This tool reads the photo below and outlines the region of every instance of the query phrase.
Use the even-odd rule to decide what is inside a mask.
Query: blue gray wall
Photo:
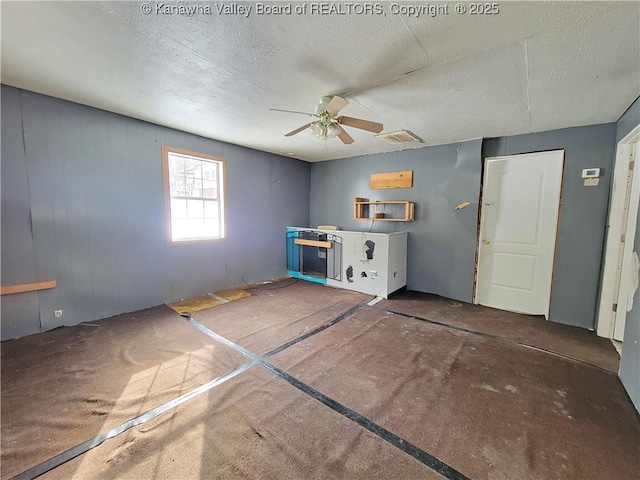
[[[468,302],[472,300],[482,159],[486,157],[564,148],[566,153],[563,195],[550,318],[554,321],[593,329],[594,325],[604,231],[616,137],[631,129],[640,109],[638,101],[616,125],[601,125],[447,145],[311,164],[223,143],[14,88],[2,86],[2,286],[54,279],[58,281],[57,289],[2,296],[2,338],[12,338],[62,325],[82,322],[243,284],[273,278],[285,273],[283,232],[286,225],[337,224],[348,230],[409,231],[408,288]],[[166,247],[164,236],[164,211],[160,146],[165,144],[228,158],[228,240],[217,245]],[[411,223],[375,222],[352,219],[354,196],[380,200],[404,199],[416,202],[416,221]],[[369,190],[370,173],[413,169],[413,189]],[[601,167],[605,173],[598,187],[584,187],[579,173],[586,167]],[[61,320],[53,318],[56,308],[65,311]],[[455,206],[468,200],[472,205],[457,211]]]
[[[483,158],[550,150],[565,149],[565,160],[563,177],[561,205],[549,319],[555,322],[592,329],[595,325],[604,239],[615,145],[616,124],[608,124],[564,129],[533,134],[487,139],[483,146]],[[601,167],[602,176],[598,186],[586,188],[580,172],[587,167]]]
[[[628,393],[636,408],[640,413],[640,291],[636,291],[632,310],[627,314],[625,326],[624,339],[620,368],[620,377]],[[616,141],[623,139],[633,128],[640,124],[640,99],[639,97],[618,122]],[[640,255],[640,211],[639,209],[634,244],[634,251]]]
[[[550,315],[551,321],[593,329],[599,288],[600,268],[616,132],[616,124],[607,124],[524,135],[472,141],[459,144],[448,145],[313,164],[311,174],[311,225],[336,224],[346,229],[384,231],[405,230],[409,232],[408,288],[468,302],[472,300],[477,239],[478,206],[483,158],[556,149],[566,149],[562,201]],[[408,223],[390,223],[353,220],[352,203],[355,196],[379,200],[398,199],[416,201],[416,221]],[[396,170],[414,170],[414,187],[410,189],[369,190],[369,174]],[[598,187],[584,187],[581,170],[588,167],[600,167],[604,174]],[[455,211],[455,206],[465,201],[473,202],[471,206]]]
[[[309,221],[310,165],[304,162],[235,146],[3,85],[1,91],[2,151],[1,181],[2,231],[1,282],[3,286],[57,279],[56,289],[2,296],[2,339],[13,338],[57,327],[101,318],[244,284],[271,279],[286,274],[284,233],[286,225],[306,225]],[[164,202],[161,151],[163,144],[227,158],[227,239],[219,244],[169,247],[165,244]],[[56,309],[63,309],[63,318],[54,319]]]
[[[386,232],[397,231],[408,231],[408,256],[407,285],[409,289],[432,293],[468,302],[472,300],[476,245],[481,168],[481,139],[468,142],[332,161],[313,164],[311,172],[311,226],[328,224],[341,226],[345,230]],[[408,200],[416,203],[415,222],[394,222],[359,220],[353,218],[353,197],[364,197],[373,200]],[[370,174],[413,169],[414,187],[409,189],[369,190]],[[466,201],[473,203],[462,210],[455,210],[456,205]]]

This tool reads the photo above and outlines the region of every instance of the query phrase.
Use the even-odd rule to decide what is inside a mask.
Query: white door
[[[607,338],[623,339],[627,309],[636,289],[635,258],[632,251],[636,229],[637,212],[640,195],[640,168],[635,166],[640,138],[640,124],[625,136],[617,145],[609,209],[603,271],[602,276],[597,327],[597,335]]]
[[[564,158],[564,150],[492,158],[486,160],[482,199],[476,297],[476,303],[496,308],[530,314],[545,315],[548,319]]]
[[[613,339],[623,342],[627,311],[631,309],[637,286],[633,284],[638,278],[638,266],[633,256],[633,245],[636,228],[639,192],[638,171],[635,167],[635,160],[638,143],[630,144],[629,162],[625,187],[625,202],[623,210],[622,233],[620,240],[620,245],[618,270],[619,274],[614,287],[616,302]]]

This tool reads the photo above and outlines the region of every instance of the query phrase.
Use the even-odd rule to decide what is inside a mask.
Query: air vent
[[[393,132],[374,135],[378,138],[385,141],[390,144],[394,145],[403,144],[410,144],[423,143],[423,140],[419,137],[411,132],[406,130],[399,130]]]

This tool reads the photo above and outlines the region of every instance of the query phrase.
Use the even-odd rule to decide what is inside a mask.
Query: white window
[[[163,146],[164,175],[168,240],[168,244],[181,244],[217,240],[224,238],[224,177],[225,159],[208,155]]]

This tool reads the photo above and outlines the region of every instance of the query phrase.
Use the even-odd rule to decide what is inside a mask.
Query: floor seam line
[[[497,336],[493,334],[482,332],[475,330],[468,329],[464,327],[460,327],[450,324],[414,315],[388,309],[376,306],[373,306],[372,308],[389,313],[420,321],[448,328],[455,330],[461,331],[479,336],[503,340],[502,338]],[[513,341],[508,343],[514,343]]]
[[[373,308],[393,314],[423,322],[436,325],[455,330],[479,336],[493,339],[517,346],[535,350],[562,358],[575,363],[594,368],[612,374],[617,374],[615,372],[592,363],[570,357],[566,355],[542,348],[527,344],[509,340],[503,337],[497,335],[469,329],[438,321],[429,319],[422,317],[401,312],[374,306],[371,308]]]
[[[317,327],[312,330],[281,345],[271,350],[263,355],[264,359],[270,357],[290,347],[335,325],[353,314],[366,304],[363,302],[350,308],[332,320],[322,325]]]
[[[11,478],[13,480],[33,479],[102,444],[106,440],[117,436],[133,427],[144,423],[156,417],[194,397],[211,389],[227,380],[232,378],[256,364],[253,353],[246,351],[245,357],[249,358],[249,362],[190,391],[141,414],[132,419],[69,449],[40,463]],[[329,322],[320,326],[305,334],[281,345],[263,355],[266,358],[271,356],[332,326],[346,318],[365,304],[363,302],[347,310]],[[209,387],[191,396],[191,394],[226,376],[225,380]],[[180,316],[188,320],[193,320],[206,329],[188,314],[180,314]],[[146,418],[149,414],[160,409],[164,410]],[[196,325],[193,325],[204,333],[209,334]],[[185,396],[190,398],[180,400]],[[232,345],[242,348],[237,344]]]
[[[468,480],[470,479],[439,459],[400,437],[369,419],[322,393],[268,362],[264,356],[259,356],[212,331],[191,317],[188,317],[188,322],[202,332],[218,342],[231,348],[253,360],[259,365],[299,390],[362,427],[388,443],[414,458],[432,470],[442,475],[449,480]]]
[[[116,437],[134,427],[145,423],[194,398],[209,391],[244,372],[259,362],[252,360],[243,364],[237,368],[217,377],[210,381],[188,392],[143,413],[94,437],[40,463],[12,477],[11,480],[32,480],[48,472],[102,444],[106,440]]]

